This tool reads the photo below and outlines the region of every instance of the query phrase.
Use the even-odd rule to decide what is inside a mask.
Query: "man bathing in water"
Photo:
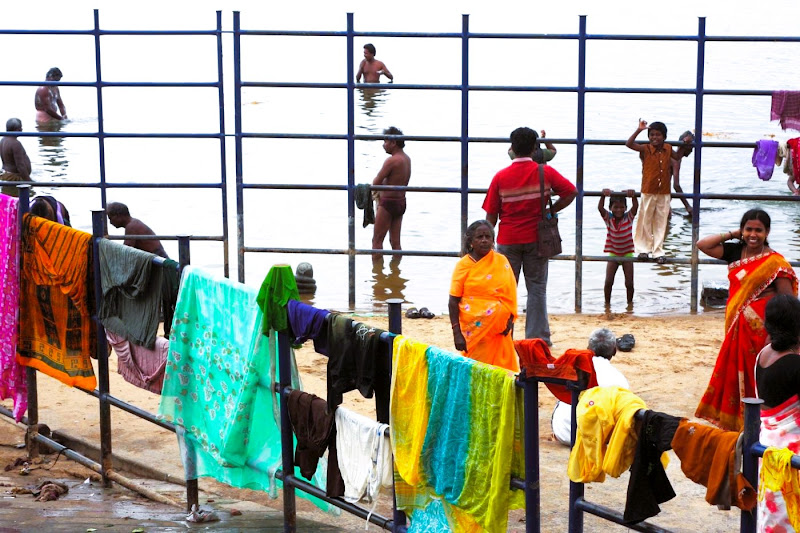
[[[58,86],[55,85],[39,86],[35,94],[36,121],[40,123],[56,120],[64,120],[68,119],[65,106],[61,98]],[[62,77],[62,73],[59,69],[54,67],[49,70],[46,75],[46,81],[60,81]]]
[[[378,250],[383,249],[383,243],[387,232],[389,233],[390,243],[393,250],[401,250],[400,235],[403,216],[406,210],[406,204],[405,191],[383,190],[379,194],[375,220],[372,248]],[[382,167],[372,184],[380,185],[407,186],[410,180],[411,168],[410,158],[404,151],[404,139],[388,137],[384,140],[383,148],[390,156],[385,161]],[[402,131],[395,127],[390,127],[383,132],[388,136],[403,136]],[[373,261],[382,259],[382,254],[373,254]]]
[[[109,221],[115,228],[125,228],[125,235],[156,235],[148,226],[138,219],[130,217],[128,208],[125,204],[114,202],[108,205],[106,210]],[[144,251],[149,252],[164,258],[169,258],[159,239],[138,240],[140,239],[125,239],[124,245],[139,249]]]
[[[393,76],[383,62],[375,59],[376,51],[375,46],[369,43],[364,46],[364,59],[360,64],[356,77],[356,82],[360,83],[363,74],[365,83],[379,83],[381,74],[385,75],[391,84],[393,81]]]
[[[2,160],[2,173],[0,173],[0,181],[18,181],[22,182],[31,180],[30,176],[32,168],[30,160],[23,146],[15,135],[4,136],[0,141],[0,157]],[[17,118],[12,118],[7,121],[6,126],[7,132],[22,132],[22,122]],[[12,185],[2,186],[0,193],[15,197],[18,196],[18,189]]]

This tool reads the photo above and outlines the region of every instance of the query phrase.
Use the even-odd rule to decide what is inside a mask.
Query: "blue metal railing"
[[[626,143],[622,139],[586,139],[586,95],[590,93],[695,95],[695,132],[702,132],[704,97],[708,95],[769,96],[772,91],[708,89],[704,85],[705,49],[707,42],[800,42],[800,37],[753,37],[707,36],[705,17],[698,18],[698,35],[608,35],[587,33],[585,16],[580,16],[578,34],[540,34],[470,33],[469,15],[462,15],[462,32],[437,33],[423,32],[356,32],[353,28],[353,13],[347,14],[347,31],[287,31],[241,30],[239,13],[234,11],[234,48],[237,179],[237,205],[240,209],[237,229],[239,280],[245,281],[245,253],[303,253],[348,255],[349,305],[355,307],[355,256],[373,254],[376,250],[355,248],[354,179],[355,141],[383,139],[376,135],[356,135],[354,129],[355,117],[354,90],[362,85],[354,83],[354,37],[435,38],[461,40],[461,84],[369,84],[370,87],[397,90],[434,90],[461,91],[461,120],[459,136],[403,136],[405,140],[427,142],[456,142],[460,143],[461,185],[457,188],[430,188],[377,186],[376,190],[399,190],[411,192],[460,193],[460,227],[462,234],[466,227],[469,194],[485,194],[485,189],[469,188],[468,147],[473,143],[508,143],[507,138],[469,137],[469,94],[474,91],[529,92],[562,92],[577,94],[577,126],[575,138],[547,138],[555,144],[576,144],[576,183],[577,189],[574,254],[557,256],[555,260],[575,261],[575,311],[580,312],[583,306],[583,261],[608,261],[607,256],[584,256],[583,251],[584,198],[600,196],[600,191],[586,191],[584,179],[585,146],[620,146]],[[242,217],[243,193],[248,189],[347,190],[348,249],[256,247],[247,245]],[[588,41],[660,41],[697,43],[696,83],[694,88],[590,87],[586,86],[586,49]],[[469,42],[474,39],[543,40],[575,40],[578,45],[577,86],[469,85]],[[294,36],[346,38],[347,81],[337,83],[250,81],[242,80],[239,64],[242,36]],[[337,185],[291,185],[276,183],[257,184],[245,182],[242,170],[242,138],[346,140],[348,152],[348,177]],[[341,89],[347,92],[347,134],[336,134],[262,132],[243,132],[241,123],[242,89],[252,87]],[[703,199],[800,201],[800,197],[771,195],[746,195],[702,194],[701,189],[702,154],[704,147],[725,148],[755,148],[755,143],[731,142],[706,142],[699,133],[693,145],[695,153],[692,192],[671,194],[673,198],[686,198],[693,202],[691,248],[690,258],[669,258],[667,263],[691,265],[690,310],[697,311],[699,268],[700,264],[722,264],[719,260],[699,259],[696,245],[699,235],[699,207]],[[457,251],[382,250],[384,255],[435,256],[449,257],[457,255]]]
[[[222,11],[216,11],[216,26],[213,30],[153,31],[127,30],[103,30],[100,26],[99,10],[95,9],[93,13],[93,30],[0,30],[0,35],[34,35],[49,36],[58,35],[91,36],[94,41],[95,82],[1,81],[0,86],[35,86],[92,87],[96,89],[97,111],[97,132],[0,132],[0,136],[76,138],[96,138],[98,142],[99,182],[22,182],[32,185],[65,188],[99,188],[101,207],[107,206],[107,191],[112,188],[139,189],[178,188],[220,189],[222,220],[221,234],[191,237],[195,239],[222,242],[224,275],[229,276],[229,242],[227,185],[224,103],[222,21]],[[203,36],[214,37],[216,41],[217,80],[208,82],[112,82],[103,80],[101,64],[102,36]],[[148,133],[108,132],[105,127],[104,88],[158,88],[171,87],[188,89],[203,88],[217,88],[219,105],[218,114],[219,131],[212,133]],[[108,182],[106,160],[106,140],[111,138],[184,139],[218,139],[220,148],[220,181],[215,183],[167,183],[166,177],[159,183],[144,183],[131,178],[124,183]],[[171,240],[177,239],[176,234],[160,238]],[[0,182],[0,184],[16,185],[21,182]]]

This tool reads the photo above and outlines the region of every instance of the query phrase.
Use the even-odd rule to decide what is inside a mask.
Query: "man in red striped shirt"
[[[604,251],[609,253],[610,257],[633,257],[634,247],[633,233],[632,231],[634,218],[638,210],[638,201],[633,189],[626,190],[626,195],[632,199],[632,206],[630,210],[626,211],[627,206],[625,196],[621,193],[615,194],[609,189],[603,189],[599,202],[598,208],[607,228],[607,237]],[[618,267],[622,265],[627,293],[628,305],[632,304],[634,292],[633,269],[633,263],[609,260],[607,264],[604,292],[606,307],[610,306],[611,292]],[[610,211],[605,209],[605,197],[610,197],[609,207]]]
[[[538,224],[544,216],[551,217],[571,204],[577,194],[577,188],[552,167],[544,165],[544,185],[545,205],[550,196],[554,194],[560,197],[542,214],[539,169],[539,165],[532,158],[537,138],[536,132],[530,128],[522,127],[511,132],[511,148],[516,156],[511,165],[499,171],[492,180],[483,204],[489,222],[494,225],[499,221],[497,236],[497,251],[508,258],[517,279],[523,269],[528,293],[527,300],[525,338],[540,338],[552,346],[546,302],[546,289],[548,274],[548,258],[538,256]]]

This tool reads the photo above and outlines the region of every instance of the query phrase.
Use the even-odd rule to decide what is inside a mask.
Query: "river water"
[[[470,13],[471,32],[578,33],[578,14],[588,14],[588,33],[696,35],[699,15],[707,16],[707,35],[792,35],[800,6],[779,1],[769,13],[741,13],[724,3],[678,4],[654,24],[652,15],[570,2],[538,9],[502,2],[428,5],[420,18],[422,2],[399,6],[313,1],[304,9],[239,2],[243,29],[345,30],[346,11],[354,11],[357,31],[460,32],[463,13]],[[244,223],[247,246],[347,248],[347,194],[343,191],[248,190],[244,198]],[[216,89],[107,88],[103,92],[105,131],[120,133],[213,133],[219,130]],[[216,43],[214,37],[158,37],[102,36],[102,68],[105,81],[213,81],[216,77]],[[690,42],[590,41],[587,52],[587,86],[596,87],[694,88],[696,78],[696,45]],[[213,139],[106,139],[106,178],[109,183],[219,182],[220,144]],[[575,41],[475,39],[470,42],[470,83],[477,85],[527,85],[574,86],[577,82],[577,45]],[[301,82],[343,82],[348,59],[344,37],[259,37],[242,39],[242,77],[248,81]],[[242,120],[244,132],[342,134],[347,132],[346,95],[342,89],[247,88],[243,92]],[[347,178],[346,141],[245,139],[243,163],[245,183],[346,184]],[[460,135],[460,92],[389,89],[356,94],[356,134],[378,134],[392,124],[411,136]],[[474,92],[469,97],[469,136],[502,138],[520,124],[546,130],[548,138],[574,138],[577,130],[576,96],[572,93]],[[381,312],[390,296],[444,313],[454,258],[405,257],[400,263],[374,268],[369,256],[356,257],[356,309]],[[704,86],[708,89],[772,90],[797,88],[800,43],[708,43]],[[121,201],[159,234],[221,235],[222,200],[218,189],[109,189],[107,201]],[[626,140],[641,118],[666,122],[670,141],[694,125],[694,95],[588,94],[586,100],[586,138]],[[40,80],[51,66],[60,66],[66,81],[95,81],[95,61],[92,36],[3,35],[1,49],[26,51],[5,58],[6,80]],[[458,84],[462,76],[459,39],[373,38],[379,54],[399,83]],[[769,120],[770,96],[705,96],[703,139],[744,143],[770,137],[782,141],[800,135]],[[404,249],[458,251],[460,240],[459,195],[410,192],[402,237]],[[636,264],[634,309],[626,308],[621,270],[614,288],[612,311],[643,315],[689,311],[689,266]],[[98,142],[95,138],[23,138],[37,180],[74,183],[99,181]],[[761,182],[751,164],[751,149],[706,148],[703,152],[702,192],[788,195],[785,176],[777,166],[772,181]],[[312,262],[319,290],[312,302],[324,308],[348,309],[346,255],[250,254],[246,258],[246,283],[258,286],[272,263]],[[150,5],[101,8],[100,19],[103,29],[214,29],[214,6],[200,2],[187,9]],[[587,146],[585,153],[585,190],[640,188],[641,168],[635,153],[622,146]],[[408,141],[406,148],[413,165],[411,186],[459,187],[461,150],[457,143]],[[79,2],[34,12],[31,8],[3,6],[5,29],[87,29],[93,25],[90,5]],[[800,260],[796,203],[760,202],[773,217],[772,246],[791,260]],[[495,172],[508,164],[507,143],[472,143],[469,156],[469,187],[486,188]],[[95,88],[62,87],[70,118],[61,132],[97,132],[97,93]],[[700,235],[734,229],[750,202],[706,200],[700,212]],[[550,312],[574,311],[575,265],[565,261],[551,262],[548,298]],[[91,230],[90,210],[101,206],[98,190],[62,187],[39,187],[66,203],[77,228]],[[0,117],[20,117],[25,131],[35,131],[32,87],[2,87]],[[597,196],[584,199],[583,254],[601,256],[606,231],[597,210]],[[691,245],[691,224],[676,199],[666,247],[669,256],[688,258]],[[385,158],[380,141],[357,141],[355,183],[371,182]],[[584,263],[583,312],[602,312],[605,263]],[[222,244],[202,242],[192,244],[192,263],[221,272]],[[227,132],[233,132],[232,44],[229,34],[224,39]],[[575,146],[560,145],[552,165],[571,181],[576,177]],[[565,254],[574,252],[575,205],[560,215]],[[361,211],[356,212],[356,247],[370,249],[372,226],[361,228]],[[681,184],[686,192],[692,191],[694,155],[683,161]],[[701,266],[701,281],[725,280],[724,266]],[[469,220],[483,218],[482,195],[470,195]],[[236,249],[234,189],[230,186],[231,250]],[[228,138],[228,180],[233,184],[233,140]],[[354,62],[359,61],[366,38],[357,38]],[[223,11],[224,29],[231,29],[232,12]],[[177,257],[177,244],[164,242],[169,255]],[[235,251],[231,256],[231,276],[237,274]]]

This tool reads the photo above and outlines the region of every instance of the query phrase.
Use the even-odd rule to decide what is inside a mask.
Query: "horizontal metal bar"
[[[168,422],[155,418],[155,416],[150,413],[110,395],[106,395],[106,400],[111,404],[127,412],[150,422],[170,431],[175,432],[175,426]],[[77,387],[72,387],[86,393],[89,395],[99,399],[101,395],[97,389],[90,390]]]
[[[92,88],[103,87],[173,87],[197,88],[208,87],[218,88],[221,85],[217,82],[112,82],[108,81],[92,82],[62,82],[26,81],[10,81],[4,80],[0,82],[0,86],[45,86],[49,85],[61,87],[88,87]]]
[[[634,524],[626,523],[623,518],[623,515],[606,507],[589,502],[581,497],[576,500],[575,505],[580,510],[594,515],[636,531],[652,533],[671,533],[671,531],[646,522],[641,522]]]
[[[510,485],[511,489],[524,490],[526,489],[526,483],[524,479],[523,479],[512,477],[510,483]]]
[[[118,188],[155,188],[159,189],[164,188],[191,188],[202,189],[221,188],[221,183],[165,183],[161,182],[157,183],[115,183],[107,182],[103,185],[99,182],[86,182],[82,183],[70,182],[16,181],[4,181],[0,180],[0,185],[29,185],[35,187],[73,188],[78,187],[82,188],[91,187],[99,188],[104,185],[107,189]]]
[[[752,454],[758,457],[762,457],[767,447],[759,442],[753,445],[751,449]],[[792,468],[800,470],[800,456],[794,454],[791,460],[791,464]]]
[[[329,255],[350,255],[349,251],[345,249],[304,248],[281,248],[251,247],[245,246],[242,251],[247,252],[272,253],[322,254]],[[411,256],[432,257],[460,257],[460,252],[454,252],[420,251],[396,250],[382,249],[383,250],[363,249],[357,249],[352,252],[356,255],[370,255],[374,254],[393,255]]]
[[[183,235],[109,235],[105,237],[109,240],[150,240],[154,239],[163,240],[177,240]],[[190,241],[220,241],[224,240],[224,236],[216,236],[190,235]]]
[[[348,185],[328,185],[306,184],[279,184],[275,183],[267,184],[254,184],[243,184],[243,188],[248,189],[291,190],[317,190],[344,191],[348,190]],[[430,187],[408,186],[370,185],[371,189],[376,190],[385,190],[415,192],[462,193],[461,189],[454,187]],[[486,193],[487,189],[483,188],[471,188],[466,191],[473,193]]]
[[[144,30],[100,30],[96,33],[100,35],[173,35],[179,36],[206,35],[216,36],[219,32],[215,29],[211,30],[154,30],[150,31]],[[91,36],[95,35],[95,30],[35,30],[13,29],[4,29],[0,31],[0,35],[82,35]]]
[[[285,475],[281,468],[275,472],[276,478],[281,479],[284,484],[290,485],[335,506],[372,523],[386,530],[392,530],[394,521],[375,513],[370,513],[368,510],[339,498],[332,498],[327,496],[325,491],[293,475]]]

